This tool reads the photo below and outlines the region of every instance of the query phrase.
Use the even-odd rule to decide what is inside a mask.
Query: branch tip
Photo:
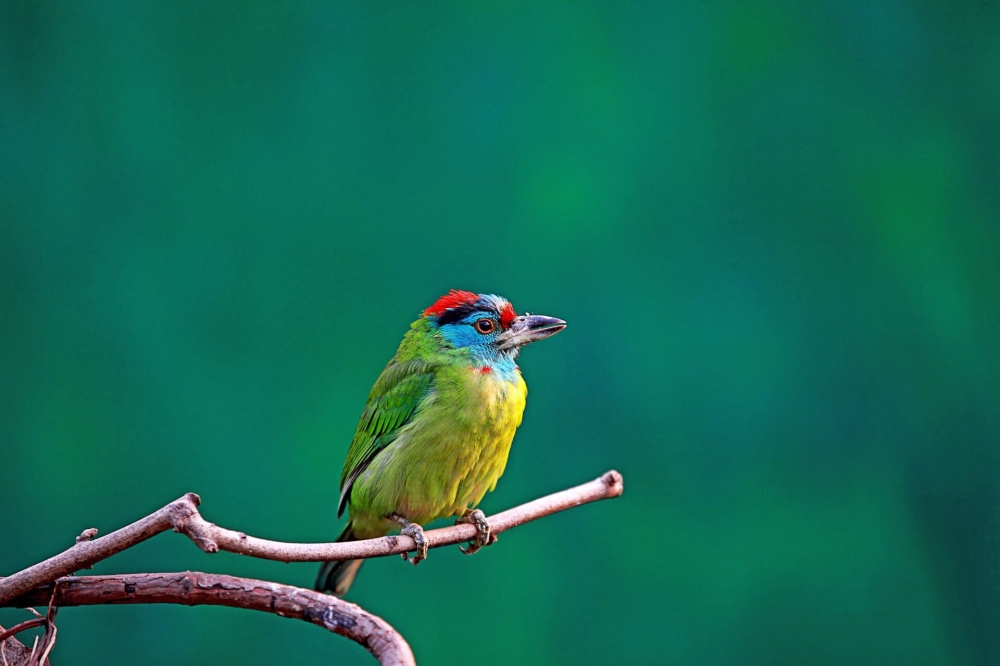
[[[617,497],[621,495],[623,491],[623,477],[617,470],[611,470],[602,475],[601,479],[609,489],[610,492],[609,497]]]

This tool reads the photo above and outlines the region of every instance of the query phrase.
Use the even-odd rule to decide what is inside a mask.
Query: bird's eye
[[[477,331],[482,334],[489,334],[493,332],[495,328],[494,322],[491,319],[485,318],[479,320],[475,322],[474,326]]]

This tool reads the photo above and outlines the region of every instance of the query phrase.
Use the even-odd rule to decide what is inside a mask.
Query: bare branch
[[[74,577],[68,576],[169,529],[185,534],[203,551],[212,553],[224,550],[263,559],[290,562],[360,559],[404,553],[416,547],[412,537],[399,535],[354,542],[306,544],[269,541],[217,526],[205,520],[198,511],[199,497],[191,492],[148,516],[103,537],[91,540],[98,530],[86,529],[66,551],[6,578],[0,578],[0,605],[21,607],[48,602],[49,611],[45,619],[46,631],[41,647],[37,641],[31,657],[41,648],[39,663],[45,662],[55,640],[56,628],[52,619],[59,606],[134,603],[174,603],[188,605],[220,605],[257,610],[308,621],[360,643],[384,664],[414,664],[413,655],[405,640],[387,622],[337,597],[270,582],[203,573],[149,574]],[[524,504],[488,518],[492,533],[497,534],[530,521],[586,503],[619,496],[624,489],[621,474],[611,470],[595,480]],[[474,539],[477,528],[469,523],[426,532],[429,547],[451,545]],[[0,656],[6,657],[3,647],[17,642],[9,639],[0,643]]]
[[[56,594],[57,582],[52,587],[52,591],[49,597],[46,614],[44,617],[45,630],[40,643],[33,648],[31,657],[28,662],[27,666],[46,666],[48,662],[48,656],[54,646],[57,636],[58,630],[54,622],[58,607],[53,605]],[[38,650],[41,650],[39,657]]]
[[[22,622],[4,631],[0,631],[0,644],[8,638],[16,634],[26,630],[44,625],[47,621],[45,617],[33,618]]]
[[[46,623],[46,632],[43,637],[44,648],[42,648],[41,655],[36,659],[33,651],[32,659],[29,661],[28,666],[45,666],[48,662],[48,657],[55,643],[57,632],[57,628],[54,624]]]
[[[189,493],[148,516],[98,539],[77,541],[71,548],[53,557],[0,580],[0,604],[18,596],[39,585],[90,567],[94,564],[169,529],[184,525],[184,521],[197,513],[197,506],[200,500],[196,494]]]
[[[318,562],[334,560],[361,559],[404,553],[416,549],[412,537],[397,535],[360,541],[333,543],[289,543],[262,539],[217,526],[203,519],[197,508],[200,498],[193,493],[189,493],[154,513],[112,533],[90,541],[83,539],[64,552],[6,578],[0,578],[0,605],[38,586],[94,564],[170,528],[185,534],[205,552],[213,553],[222,550],[258,558],[286,562]],[[596,480],[531,501],[488,518],[493,533],[497,534],[536,519],[590,502],[620,496],[623,489],[622,477],[617,471],[609,471]],[[459,524],[426,532],[427,542],[431,548],[471,541],[476,535],[475,525]]]
[[[112,604],[136,604],[165,603],[189,605],[215,605],[267,612],[309,622],[357,642],[374,655],[381,664],[408,666],[415,664],[412,652],[404,639],[385,621],[357,606],[336,597],[301,588],[264,581],[221,575],[193,572],[102,576],[65,577],[56,581],[54,605],[58,607]],[[21,607],[46,603],[53,593],[53,584],[35,588],[26,594],[0,605]]]

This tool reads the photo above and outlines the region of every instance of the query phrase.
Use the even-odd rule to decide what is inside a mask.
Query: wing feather
[[[340,483],[341,492],[337,515],[342,515],[348,501],[354,481],[368,467],[372,460],[394,440],[400,431],[412,418],[419,404],[433,388],[434,376],[434,365],[421,360],[398,362],[394,358],[385,369],[373,387],[359,422],[347,456]]]

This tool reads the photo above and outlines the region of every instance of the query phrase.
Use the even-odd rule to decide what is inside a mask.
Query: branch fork
[[[47,626],[54,640],[53,607],[113,603],[167,603],[223,605],[265,611],[309,621],[364,645],[382,664],[415,664],[407,642],[383,620],[344,600],[309,590],[262,581],[196,572],[73,577],[74,572],[92,567],[96,563],[169,529],[187,536],[201,550],[209,554],[222,550],[262,559],[286,562],[316,562],[369,558],[408,553],[418,547],[412,537],[403,534],[352,542],[316,543],[289,543],[258,538],[209,523],[199,512],[200,496],[189,492],[146,517],[97,539],[97,528],[86,529],[68,550],[0,580],[0,607],[21,607],[50,602]],[[548,515],[594,501],[621,496],[624,482],[618,472],[610,471],[593,481],[525,503],[487,518],[492,535]],[[432,548],[474,541],[478,531],[475,524],[463,523],[425,532],[427,547]],[[4,638],[25,628],[20,625],[0,634]],[[49,641],[39,664],[43,662],[52,646]],[[0,640],[0,649],[11,640]]]

